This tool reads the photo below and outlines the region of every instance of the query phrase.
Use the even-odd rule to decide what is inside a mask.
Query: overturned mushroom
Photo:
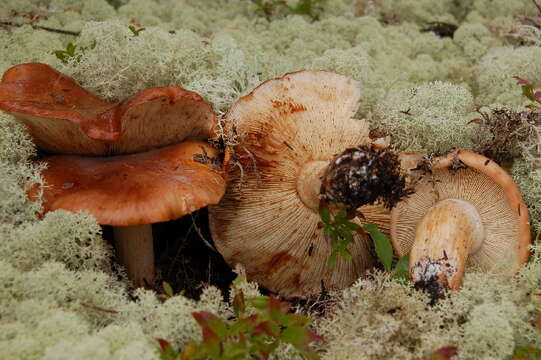
[[[504,272],[512,275],[522,263],[526,263],[529,254],[530,234],[528,211],[516,185],[508,174],[495,162],[481,155],[464,150],[456,150],[446,155],[432,159],[428,165],[429,173],[415,186],[415,193],[398,204],[392,211],[391,233],[393,245],[400,256],[410,252],[410,274],[412,281],[420,287],[427,288],[437,296],[441,295],[446,288],[455,290],[460,287],[465,267],[470,266],[485,270],[491,269],[495,264],[499,264]]]
[[[154,277],[154,259],[151,224],[176,219],[210,204],[217,204],[225,192],[225,183],[217,150],[205,142],[197,141],[188,141],[180,144],[142,153],[110,157],[52,156],[44,159],[49,167],[42,174],[46,184],[43,190],[43,205],[45,211],[63,209],[76,212],[85,211],[93,215],[101,225],[113,225],[117,250],[121,263],[125,265],[130,279],[138,286],[152,284]]]
[[[45,64],[37,63],[28,63],[15,66],[5,72],[0,83],[0,109],[13,115],[20,121],[26,125],[38,148],[51,153],[93,155],[134,153],[179,142],[187,138],[203,140],[212,136],[215,123],[215,116],[210,105],[196,93],[175,86],[146,89],[123,101],[116,103],[101,100],[81,87],[72,79],[64,75]]]
[[[240,99],[233,105],[226,118],[233,130],[228,136],[238,136],[235,154],[228,165],[228,189],[222,202],[209,210],[210,228],[216,247],[230,265],[243,264],[249,278],[269,289],[286,296],[310,296],[327,289],[339,289],[348,286],[375,264],[370,248],[370,242],[366,234],[356,232],[350,250],[354,260],[339,259],[333,269],[326,266],[331,250],[319,225],[318,207],[322,199],[354,208],[369,203],[360,198],[350,204],[342,186],[335,187],[338,181],[369,179],[373,175],[380,176],[392,175],[376,170],[373,160],[384,152],[369,145],[367,121],[352,119],[360,99],[360,87],[355,81],[342,75],[323,71],[301,71],[264,82],[248,95]],[[369,222],[373,213],[376,221],[389,216],[372,206],[365,214]],[[345,191],[361,194],[365,184],[360,180]],[[349,162],[347,169],[340,165]]]

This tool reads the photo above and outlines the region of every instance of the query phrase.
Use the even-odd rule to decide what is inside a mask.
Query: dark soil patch
[[[164,292],[161,285],[164,280],[171,285],[175,293],[183,291],[184,296],[198,300],[205,286],[212,285],[218,287],[227,299],[230,285],[236,276],[220,254],[210,246],[214,247],[208,226],[208,217],[207,210],[203,209],[193,214],[193,217],[189,215],[177,220],[156,224],[153,227],[156,266],[157,272],[157,292]]]
[[[189,215],[177,220],[153,224],[154,249],[156,273],[156,280],[150,287],[160,294],[164,294],[163,282],[170,284],[175,294],[181,293],[187,297],[198,300],[204,288],[210,285],[218,287],[227,300],[229,288],[236,276],[220,254],[206,244],[202,237],[214,248],[208,226],[208,214],[206,208]],[[111,227],[104,227],[104,237],[112,244],[112,232]]]

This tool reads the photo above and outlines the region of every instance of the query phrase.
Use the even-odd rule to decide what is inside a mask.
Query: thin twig
[[[195,221],[193,214],[190,214],[192,219],[192,223],[194,226],[194,228],[201,239],[211,250],[217,253],[217,251],[208,240],[204,237],[199,228],[196,224]]]
[[[38,29],[67,35],[78,36],[80,35],[80,32],[70,31],[68,30],[58,29],[42,26],[25,23],[21,24],[11,22],[1,21],[0,20],[0,25],[3,26],[21,27],[24,25],[29,25],[34,29]]]
[[[82,306],[98,311],[109,313],[118,314],[119,312],[119,311],[108,309],[93,305],[84,303],[81,303]]]

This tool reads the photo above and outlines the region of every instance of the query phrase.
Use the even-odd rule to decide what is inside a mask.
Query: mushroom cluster
[[[47,186],[43,191],[44,211],[62,209],[91,212],[101,224],[113,226],[118,257],[137,287],[152,283],[154,278],[152,223],[175,219],[210,204],[209,227],[216,247],[230,265],[243,264],[250,279],[283,296],[307,297],[328,289],[343,289],[376,264],[368,235],[362,231],[354,232],[349,250],[353,260],[339,258],[333,267],[326,266],[332,250],[320,225],[321,206],[363,214],[353,220],[358,224],[375,223],[385,232],[389,233],[398,256],[410,253],[410,275],[416,286],[431,289],[438,297],[447,289],[459,289],[466,265],[486,270],[498,262],[509,275],[527,260],[530,238],[527,208],[510,176],[493,161],[465,150],[456,150],[428,161],[420,154],[395,154],[369,137],[367,121],[353,119],[361,96],[360,84],[350,78],[326,71],[300,71],[267,81],[234,103],[224,119],[226,143],[235,145],[223,154],[204,140],[213,136],[217,121],[210,105],[198,95],[178,87],[151,88],[118,103],[101,100],[83,89],[76,82],[44,64],[30,63],[10,68],[0,82],[0,108],[26,124],[39,149],[56,155],[44,157],[49,167],[42,173]],[[34,188],[28,192],[34,197],[38,190]]]
[[[42,173],[46,186],[43,190],[43,202],[44,212],[59,209],[90,212],[102,225],[112,225],[118,258],[137,287],[152,284],[154,280],[154,259],[152,229],[150,224],[175,219],[208,205],[218,203],[225,191],[225,182],[222,172],[221,158],[216,149],[203,140],[212,136],[217,121],[211,106],[195,93],[178,87],[167,87],[147,89],[121,102],[113,103],[99,99],[82,88],[73,80],[44,64],[30,63],[16,66],[6,71],[0,84],[0,109],[12,114],[27,127],[39,149],[50,153],[71,155],[56,155],[43,157],[48,167]],[[34,188],[29,191],[32,198],[39,190]]]

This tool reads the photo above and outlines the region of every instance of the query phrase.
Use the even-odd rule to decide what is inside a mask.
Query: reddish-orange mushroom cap
[[[53,156],[46,158],[48,168],[42,172],[46,185],[43,196],[45,212],[59,209],[90,212],[102,225],[131,226],[152,223],[176,219],[210,204],[218,204],[225,191],[225,185],[217,150],[205,142],[197,141],[189,141],[181,144],[137,154],[108,157]]]
[[[130,98],[118,103],[101,100],[81,87],[73,80],[45,64],[37,63],[29,63],[16,66],[4,72],[0,86],[0,109],[12,114],[27,126],[39,149],[55,153],[82,154],[90,155],[119,154],[138,152],[179,142],[188,139],[206,139],[213,135],[216,119],[211,106],[196,93],[177,87],[161,87],[146,89]]]

